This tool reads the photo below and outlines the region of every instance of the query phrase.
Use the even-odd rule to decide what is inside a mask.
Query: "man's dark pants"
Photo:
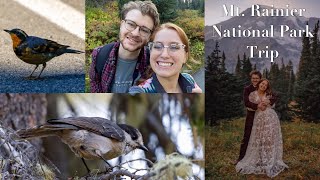
[[[255,113],[255,111],[251,111],[247,110],[247,114],[245,123],[245,127],[243,139],[241,143],[240,152],[238,160],[239,162],[244,157],[246,152],[250,137],[253,124],[254,117]]]

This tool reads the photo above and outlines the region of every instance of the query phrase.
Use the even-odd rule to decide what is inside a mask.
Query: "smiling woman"
[[[113,42],[96,48],[92,51],[92,60],[89,71],[90,85],[90,91],[94,93],[98,92],[127,93],[129,88],[134,84],[139,77],[143,77],[146,78],[145,73],[148,67],[149,53],[148,49],[145,46],[149,40],[152,32],[159,24],[159,15],[156,6],[150,1],[131,1],[123,5],[121,13],[121,17],[119,35],[117,42]]]
[[[176,25],[172,23],[165,23],[155,30],[155,31],[151,37],[149,45],[150,51],[150,65],[152,69],[153,73],[149,74],[150,79],[144,80],[140,80],[138,86],[134,86],[129,89],[129,93],[187,93],[196,92],[201,93],[202,91],[196,83],[192,76],[186,73],[180,73],[189,56],[190,50],[188,38],[183,29]]]

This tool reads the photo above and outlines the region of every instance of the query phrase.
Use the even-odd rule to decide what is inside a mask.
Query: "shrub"
[[[120,23],[120,20],[118,16],[118,7],[117,2],[110,2],[105,5],[105,9],[96,8],[90,7],[86,7],[86,47],[87,53],[91,54],[92,50],[96,47],[115,41],[118,39],[118,35]]]

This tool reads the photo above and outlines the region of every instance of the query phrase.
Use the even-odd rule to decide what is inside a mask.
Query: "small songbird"
[[[17,131],[18,136],[23,139],[28,139],[36,137],[57,136],[66,144],[67,144],[74,153],[81,158],[88,171],[91,172],[83,159],[102,159],[109,165],[108,160],[123,155],[127,154],[133,150],[138,149],[149,151],[143,144],[142,136],[138,129],[125,124],[116,124],[116,123],[106,119],[98,117],[71,117],[69,118],[48,120],[46,124],[29,129],[22,129]]]
[[[68,50],[69,46],[59,44],[54,41],[33,36],[28,36],[24,31],[20,29],[16,29],[8,30],[5,29],[4,31],[10,34],[11,38],[13,42],[13,49],[17,57],[23,61],[30,64],[35,64],[36,66],[28,78],[31,79],[38,79],[45,68],[47,62],[53,58],[61,55],[65,53],[72,53],[79,54],[84,52],[76,50],[70,49]],[[37,77],[32,77],[32,75],[37,68],[42,63],[43,67],[40,73]]]

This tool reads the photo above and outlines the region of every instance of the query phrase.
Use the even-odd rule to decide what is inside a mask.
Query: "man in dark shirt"
[[[243,139],[241,144],[239,157],[235,164],[242,159],[245,155],[248,144],[250,138],[255,112],[257,109],[264,110],[266,109],[266,106],[261,102],[260,104],[256,104],[249,101],[249,97],[250,93],[256,90],[256,86],[259,81],[261,80],[262,76],[262,74],[258,71],[255,70],[250,73],[251,80],[251,84],[250,85],[245,87],[243,95],[244,103],[247,109],[246,119],[245,123],[245,127]]]
[[[128,90],[140,77],[145,78],[145,73],[149,65],[149,58],[147,50],[145,46],[149,40],[153,31],[160,23],[156,6],[150,1],[131,1],[123,6],[121,13],[121,20],[119,36],[119,41],[117,42],[111,43],[101,47],[96,48],[92,53],[92,62],[89,73],[91,92],[101,92],[124,93],[128,92]]]

